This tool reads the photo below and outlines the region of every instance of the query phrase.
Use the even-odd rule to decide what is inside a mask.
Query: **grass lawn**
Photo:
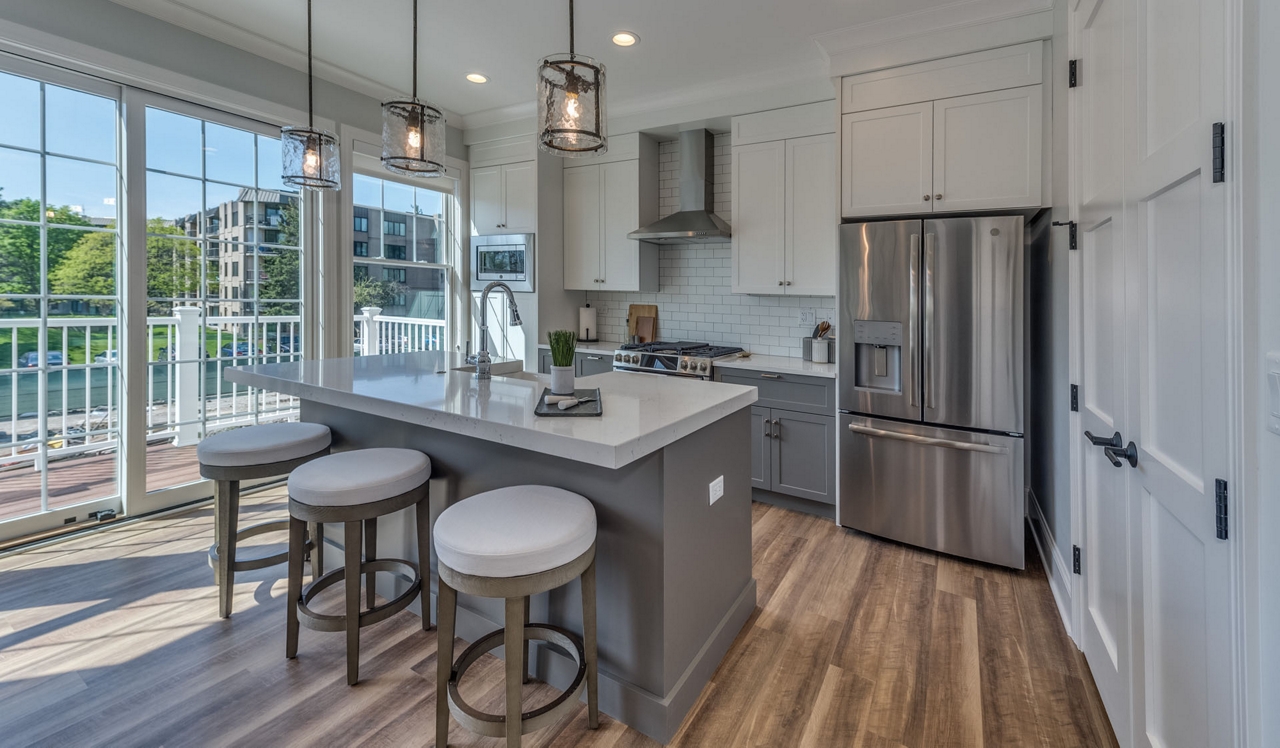
[[[92,361],[93,357],[108,349],[108,330],[101,328],[92,329],[89,338],[89,355],[87,361],[85,354],[85,329],[66,329],[68,364],[82,364]],[[38,349],[38,330],[34,328],[18,328],[16,332],[17,348],[16,356]],[[0,331],[0,368],[10,368],[16,359],[13,351],[14,333],[12,329],[8,331]],[[160,351],[172,343],[165,327],[152,328],[150,361],[165,361]],[[63,350],[63,329],[49,329],[48,350],[59,352]],[[205,345],[207,354],[211,357],[218,355],[217,332],[216,328],[207,328]],[[112,336],[111,347],[119,348],[119,336]],[[224,344],[230,342],[230,335],[223,333]],[[1,328],[4,320],[0,320]]]

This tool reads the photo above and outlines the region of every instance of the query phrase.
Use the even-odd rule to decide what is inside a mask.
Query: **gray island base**
[[[715,383],[613,372],[579,379],[579,387],[600,387],[606,415],[598,419],[532,419],[533,407],[546,381],[527,374],[496,375],[490,384],[451,368],[453,354],[433,353],[240,367],[227,379],[300,397],[302,420],[330,425],[336,451],[381,446],[419,449],[432,459],[431,501],[433,518],[448,505],[484,491],[519,484],[550,484],[587,496],[597,509],[598,633],[601,711],[663,743],[670,741],[756,606],[756,584],[751,575],[750,405],[755,389]],[[579,581],[533,598],[530,618],[582,632],[580,587]],[[503,601],[459,595],[457,636],[470,642],[502,625]],[[407,510],[379,520],[379,556],[412,558],[416,552],[412,511]],[[535,643],[534,675],[559,688],[567,687],[576,669],[569,656]],[[585,427],[602,431],[575,434],[561,423],[609,420],[616,422]],[[528,434],[507,432],[547,429],[546,452]],[[711,503],[709,485],[723,475],[725,495]],[[407,377],[420,385],[411,389],[389,386],[385,378]],[[397,594],[397,579],[379,579],[380,594]],[[607,432],[575,456],[572,442]],[[601,455],[601,441],[615,440],[613,456]],[[330,528],[329,545],[342,536],[339,528]],[[424,356],[444,357],[444,361],[412,359]],[[361,385],[362,376],[381,380]]]

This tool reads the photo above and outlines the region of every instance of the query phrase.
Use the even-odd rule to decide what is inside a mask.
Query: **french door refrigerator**
[[[1016,215],[845,224],[840,227],[838,405],[840,412],[838,521],[844,526],[929,549],[1020,569],[1024,567],[1024,219]]]

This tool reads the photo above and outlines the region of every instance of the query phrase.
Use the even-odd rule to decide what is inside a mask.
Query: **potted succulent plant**
[[[572,395],[575,390],[574,361],[577,338],[576,332],[571,330],[558,330],[549,332],[548,339],[552,359],[551,374],[551,391],[553,395]]]

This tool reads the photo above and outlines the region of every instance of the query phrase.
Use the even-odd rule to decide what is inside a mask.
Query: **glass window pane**
[[[47,152],[80,157],[116,164],[117,140],[116,136],[117,112],[116,102],[103,97],[53,85],[45,85],[45,100],[46,148]]]
[[[117,215],[117,168],[112,166],[50,156],[46,158],[46,212],[55,211],[56,216],[49,216],[49,222],[74,224],[114,225]]]
[[[282,178],[282,162],[281,143],[279,139],[257,135],[257,186],[262,189],[293,192],[292,188],[286,188]]]
[[[415,235],[416,261],[439,264],[443,262],[442,256],[443,238],[442,221],[431,218],[418,217],[415,221]]]
[[[398,313],[406,316],[421,319],[443,320],[445,316],[445,272],[441,269],[414,268],[408,273],[403,311]]]
[[[0,144],[10,145],[33,149],[40,149],[40,85],[37,81],[8,74],[0,73],[0,101],[4,101],[4,116],[0,118]]]
[[[148,236],[147,243],[148,298],[157,299],[195,299],[200,297],[202,261],[199,242],[194,240],[163,236]],[[167,305],[162,305],[156,309],[167,309]],[[155,313],[149,309],[149,314]]]
[[[147,108],[146,117],[147,168],[197,177],[201,176],[202,157],[202,141],[201,120],[153,108]]]
[[[41,254],[40,229],[35,226],[17,226],[0,224],[0,294],[33,294],[40,293],[41,283]],[[0,314],[9,315],[4,306],[0,304]]]
[[[254,134],[249,132],[212,123],[205,123],[205,145],[206,171],[205,175],[207,179],[253,187],[255,178]]]
[[[147,199],[148,233],[186,235],[198,235],[200,228],[200,216],[203,203],[202,184],[199,180],[148,172],[147,177]]]
[[[381,180],[372,178],[356,173],[353,177],[353,204],[376,208],[380,208],[382,204]]]
[[[444,194],[433,190],[419,188],[415,188],[417,210],[417,214],[426,216],[443,217]]]
[[[19,218],[25,220],[38,220],[40,193],[40,157],[37,153],[0,148],[0,218]],[[10,204],[19,200],[35,201],[35,203],[24,207]],[[0,117],[1,122],[6,117]]]
[[[410,213],[414,213],[414,188],[394,182],[384,181],[383,186],[384,209]]]
[[[49,229],[49,293],[57,295],[113,296],[116,292],[117,234],[113,232],[91,231],[68,229]]]
[[[282,311],[280,302],[300,299],[300,276],[301,268],[299,251],[281,248],[267,250],[259,248],[256,259],[258,276],[256,286],[258,299],[267,301],[260,306],[259,314],[266,315],[291,314],[295,312]]]

